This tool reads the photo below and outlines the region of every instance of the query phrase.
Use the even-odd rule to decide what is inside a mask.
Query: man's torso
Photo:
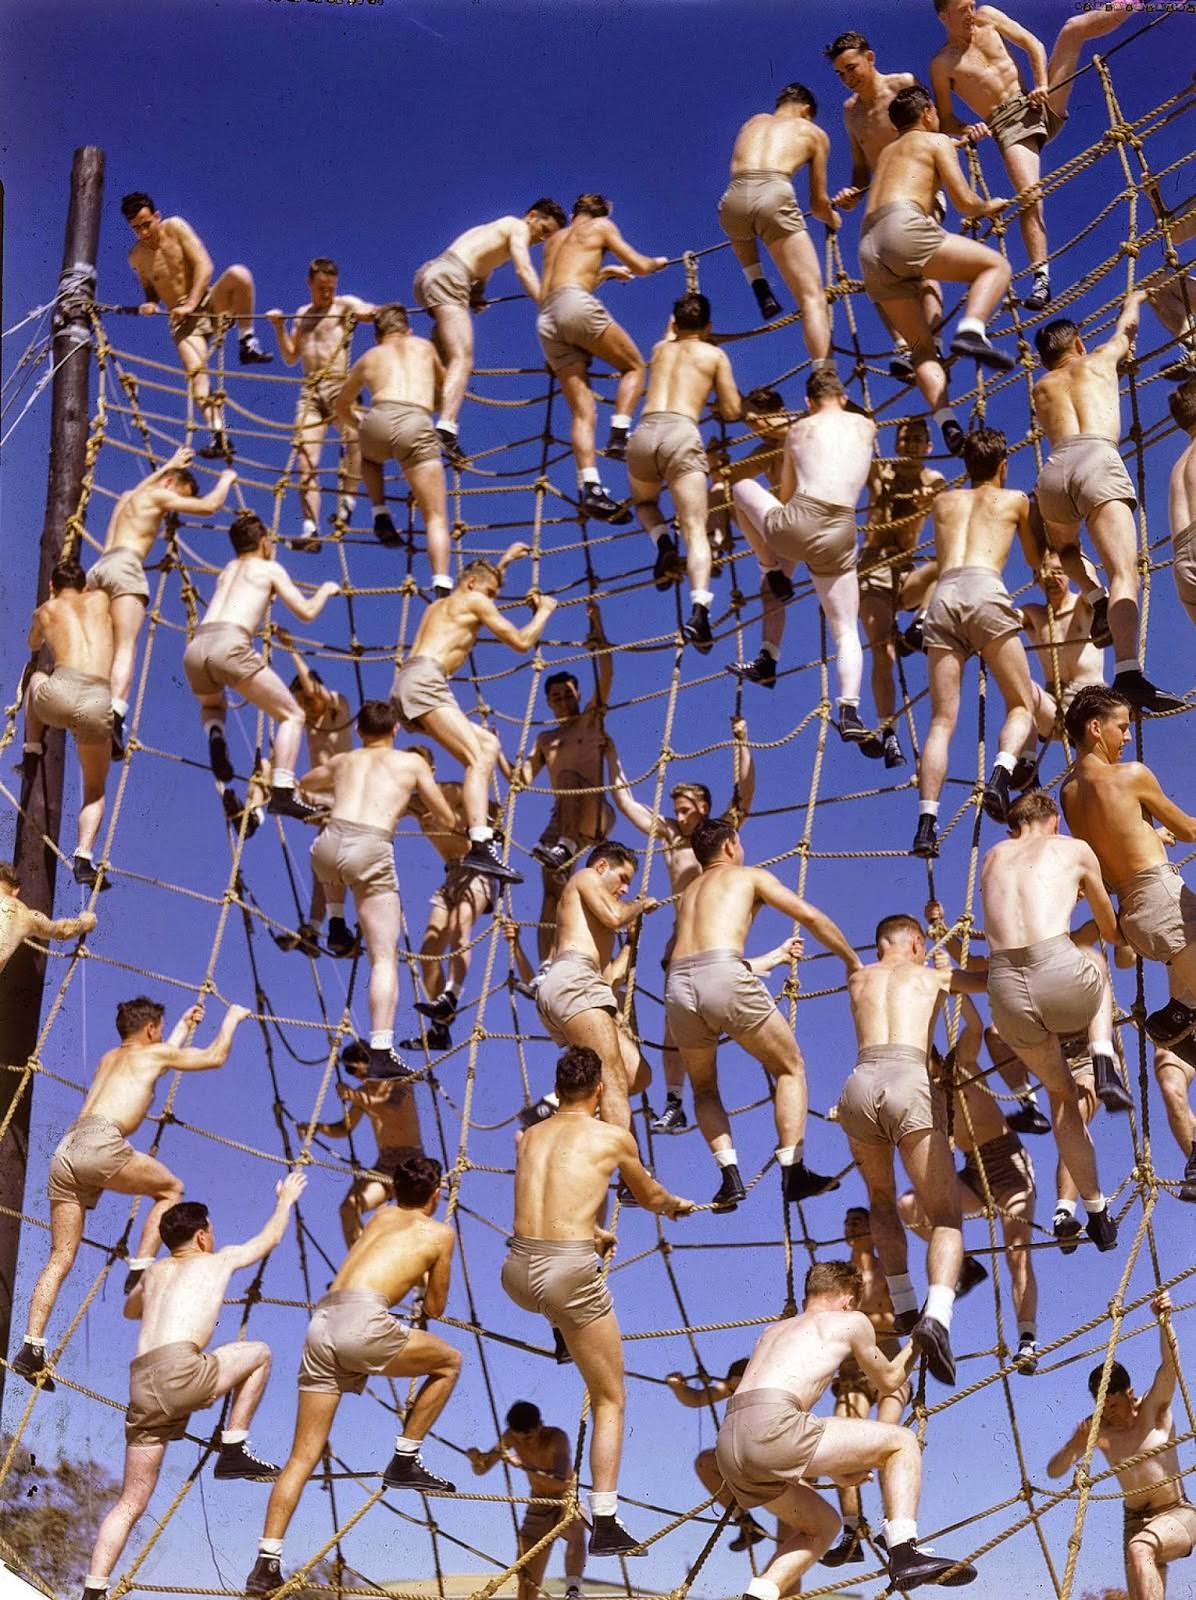
[[[155,1046],[129,1048],[122,1046],[106,1052],[101,1059],[79,1115],[99,1116],[113,1122],[127,1137],[139,1127],[151,1104],[156,1084],[162,1072]]]
[[[331,1284],[331,1290],[366,1289],[380,1294],[393,1306],[433,1267],[443,1252],[446,1226],[418,1212],[387,1205],[374,1215],[352,1248]]]
[[[942,136],[915,128],[902,134],[879,152],[869,192],[865,221],[882,206],[905,200],[915,202],[927,216],[933,215],[936,193],[939,183],[935,153]]]
[[[987,940],[991,950],[1021,949],[1068,932],[1081,878],[1081,862],[1075,839],[1030,834],[1026,837],[1005,840],[992,847],[984,858],[981,871],[981,887]]]
[[[740,130],[733,149],[731,161],[731,177],[751,172],[779,172],[790,176],[811,157],[817,141],[817,129],[807,118],[778,117],[767,112],[750,118]]]
[[[1021,89],[1018,69],[996,28],[978,16],[973,36],[967,45],[947,44],[935,58],[945,67],[951,89],[978,117],[983,118]]]
[[[897,132],[888,114],[888,108],[897,92],[916,81],[909,73],[881,74],[877,73],[877,94],[866,102],[856,92],[844,103],[843,114],[845,127],[863,153],[870,170],[874,170],[881,151],[897,139]]]
[[[582,215],[573,219],[569,226],[552,235],[545,241],[541,304],[555,291],[568,285],[574,285],[591,292],[597,283],[606,246],[606,219]]]
[[[1053,449],[1070,439],[1079,436],[1104,438],[1116,445],[1120,435],[1120,404],[1116,373],[1098,351],[1070,357],[1063,365],[1044,374],[1035,385],[1033,393],[1034,412]]]
[[[66,590],[43,603],[38,613],[46,643],[54,659],[55,665],[100,678],[107,678],[111,669],[113,653],[113,637],[108,596],[102,592]]]
[[[170,309],[186,298],[191,288],[190,268],[183,247],[181,231],[178,225],[183,219],[170,217],[163,220],[157,245],[137,244],[129,254],[129,261],[144,282],[152,284],[162,302]]]
[[[613,947],[614,932],[598,923],[588,912],[580,894],[579,881],[585,873],[596,880],[598,876],[594,868],[583,868],[570,878],[561,892],[557,906],[557,928],[555,950],[557,955],[570,950],[590,959],[601,970],[610,960]]]
[[[870,468],[875,429],[870,420],[840,409],[827,409],[800,419],[791,426],[786,436],[785,447],[791,460],[797,492],[832,505],[854,507],[866,482]]]
[[[565,1107],[547,1120],[527,1130],[519,1141],[515,1180],[514,1232],[525,1238],[557,1240],[591,1239],[615,1164],[613,1131],[595,1118]]]
[[[170,1257],[157,1261],[148,1268],[142,1282],[143,1306],[137,1354],[143,1355],[161,1346],[178,1342],[194,1343],[201,1351],[210,1339],[217,1323],[229,1273],[214,1254],[197,1254],[177,1259]]]
[[[1157,834],[1143,815],[1136,789],[1136,774],[1131,766],[1104,762],[1089,756],[1082,756],[1061,792],[1061,801],[1070,831],[1089,844],[1096,854],[1105,881],[1112,886],[1145,869],[1166,862],[1166,852]]]
[[[928,969],[912,961],[872,963],[849,975],[848,988],[860,1050],[895,1044],[926,1051],[932,1025],[942,993],[941,984]]]
[[[984,485],[976,489],[946,490],[935,499],[933,513],[937,557],[940,574],[959,569],[981,567],[1002,573],[1012,541],[1027,503],[1026,496],[1021,492]]]
[[[686,338],[681,340],[665,339],[656,344],[651,359],[647,389],[642,413],[665,412],[684,415],[697,423],[713,384],[720,353],[715,346],[697,338]]]
[[[756,896],[753,876],[749,869],[732,866],[720,866],[703,872],[685,891],[678,905],[677,930],[672,959],[677,960],[712,949],[730,949],[741,952],[756,910]]]
[[[382,402],[397,402],[418,406],[431,412],[435,404],[436,382],[436,358],[434,345],[428,340],[409,334],[400,342],[377,345],[362,357],[361,372],[364,385],[370,389],[372,405]]]

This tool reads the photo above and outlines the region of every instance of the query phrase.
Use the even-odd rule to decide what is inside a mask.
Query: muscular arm
[[[749,814],[755,797],[756,771],[746,725],[733,722],[733,744],[732,751],[735,798],[734,807],[740,821]]]
[[[715,1379],[696,1388],[687,1383],[679,1372],[668,1375],[666,1381],[675,1398],[687,1409],[698,1409],[713,1403],[717,1403],[729,1398],[730,1392],[724,1379]]]
[[[594,654],[597,679],[596,690],[587,709],[602,710],[609,702],[614,670],[613,664],[614,656],[605,633],[601,612],[596,601],[588,601],[587,612],[590,625],[585,644]]]
[[[854,1313],[851,1334],[851,1350],[858,1364],[880,1395],[895,1394],[907,1380],[909,1368],[915,1358],[916,1350],[912,1342],[907,1343],[892,1360],[887,1359],[877,1347],[875,1331],[871,1323],[863,1313]]]
[[[1118,936],[1118,919],[1105,887],[1096,855],[1088,844],[1082,841],[1076,841],[1081,853],[1082,866],[1081,889],[1087,899],[1102,938],[1111,943],[1116,943]]]
[[[630,1191],[641,1206],[658,1214],[674,1217],[681,1214],[679,1208],[692,1209],[689,1202],[683,1201],[666,1190],[643,1166],[634,1139],[630,1133],[620,1130],[617,1135],[618,1147],[618,1167]]]
[[[765,904],[783,913],[808,931],[827,948],[843,960],[849,972],[857,970],[862,964],[840,928],[831,918],[784,886],[774,875],[763,869],[753,869],[753,880],[757,896]]]
[[[327,761],[311,769],[300,779],[299,787],[312,794],[332,792],[334,784],[333,761]]]
[[[1143,1401],[1143,1407],[1156,1418],[1155,1426],[1162,1425],[1171,1406],[1178,1382],[1177,1356],[1178,1350],[1169,1321],[1171,1306],[1169,1298],[1163,1294],[1154,1304],[1159,1323],[1160,1363]]]
[[[299,340],[295,334],[287,328],[285,317],[279,310],[266,313],[266,320],[272,325],[281,356],[285,364],[289,366],[294,365],[300,358]]]
[[[725,421],[730,422],[741,418],[743,402],[735,380],[731,364],[725,352],[720,350],[714,377],[714,385],[717,414]]]
[[[1145,813],[1154,821],[1169,829],[1178,841],[1187,843],[1196,842],[1196,818],[1186,813],[1166,795],[1152,771],[1143,765],[1135,764],[1137,768],[1135,795]]]
[[[586,876],[578,883],[579,896],[585,908],[602,926],[610,931],[618,931],[632,923],[644,912],[644,902],[639,898],[626,902],[616,899],[602,884],[596,876]]]
[[[557,601],[551,597],[543,597],[539,602],[532,620],[522,628],[515,628],[488,597],[480,593],[473,595],[475,615],[481,624],[487,627],[496,638],[521,654],[528,653],[540,639],[549,619],[556,607]]]
[[[458,831],[458,823],[456,814],[422,757],[415,757],[419,762],[416,781],[416,793],[428,811],[446,833],[453,834]]]
[[[221,473],[215,485],[206,495],[194,497],[180,495],[167,488],[158,491],[156,497],[158,509],[164,513],[198,516],[209,515],[221,509],[237,476],[235,471],[227,469]]]
[[[639,252],[626,241],[615,224],[608,221],[604,233],[605,245],[608,250],[637,276],[647,276],[661,269],[666,263],[666,257],[649,257]]]
[[[810,213],[831,227],[836,229],[839,220],[830,203],[827,187],[827,170],[829,139],[823,130],[815,129],[818,136],[815,140],[809,164]]]
[[[1083,1456],[1091,1423],[1091,1416],[1079,1424],[1066,1443],[1048,1461],[1046,1471],[1051,1478],[1063,1477]]]
[[[658,835],[667,835],[667,824],[664,818],[655,818],[651,809],[635,798],[629,785],[616,748],[608,738],[607,747],[607,760],[612,799],[616,807],[629,822],[647,836],[656,831]]]
[[[94,914],[87,912],[71,918],[51,919],[35,908],[26,907],[24,937],[36,937],[45,940],[66,940],[91,931],[97,925]]]
[[[302,1174],[292,1173],[278,1185],[276,1204],[270,1217],[260,1231],[247,1241],[227,1247],[216,1254],[230,1272],[255,1264],[270,1252],[284,1236],[292,1209],[306,1185],[306,1179]]]
[[[166,1069],[190,1071],[210,1070],[222,1066],[228,1059],[236,1029],[250,1014],[244,1007],[230,1006],[226,1012],[216,1036],[206,1048],[186,1047],[169,1042],[158,1046],[159,1059]]]
[[[1097,353],[1103,357],[1107,356],[1114,366],[1128,354],[1138,332],[1140,307],[1146,297],[1142,291],[1133,291],[1127,296],[1114,331],[1110,338]]]
[[[313,621],[323,610],[329,599],[340,592],[339,585],[330,581],[323,584],[310,596],[304,596],[285,569],[278,562],[271,561],[271,581],[273,592],[278,596],[291,612],[305,622]]]
[[[953,104],[949,72],[946,64],[939,54],[931,60],[930,73],[931,88],[938,116],[941,130],[944,134],[958,136],[963,132],[963,126],[956,115]]]
[[[353,426],[353,405],[365,384],[363,364],[365,358],[361,357],[352,366],[338,394],[334,407],[334,420],[339,429]]]
[[[540,279],[531,262],[529,251],[529,230],[526,222],[518,221],[512,228],[509,242],[511,263],[514,271],[525,292],[534,303],[538,304],[541,290]]]
[[[954,148],[947,138],[935,140],[934,153],[935,169],[941,184],[950,200],[962,217],[972,218],[990,214],[1001,207],[1005,201],[987,201],[971,187],[964,177]]]
[[[1001,37],[1024,52],[1029,59],[1034,79],[1034,88],[1045,91],[1048,86],[1047,68],[1048,64],[1047,52],[1042,42],[1026,28],[1002,12],[991,7],[983,7],[983,20],[991,23]]]
[[[440,1252],[427,1277],[427,1283],[423,1298],[424,1311],[427,1316],[435,1318],[440,1317],[446,1308],[451,1275],[451,1262],[454,1240],[451,1229],[446,1227]]]

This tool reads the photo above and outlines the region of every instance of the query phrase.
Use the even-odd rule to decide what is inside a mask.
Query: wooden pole
[[[47,494],[37,579],[37,604],[49,596],[49,574],[60,552],[66,520],[77,509],[84,470],[89,418],[90,328],[85,307],[95,292],[95,269],[104,173],[104,153],[96,147],[81,147],[74,152],[68,214],[52,346],[53,376]],[[0,975],[0,1122],[20,1095],[0,1151],[0,1263],[0,1351],[10,1351],[13,1302],[21,1227],[19,1216],[24,1207],[33,1078],[22,1088],[24,1067],[37,1042],[47,959],[23,944]],[[64,768],[64,732],[46,729],[45,754],[32,777],[23,779],[13,858],[25,902],[49,915],[53,912],[57,860],[48,840],[57,845],[61,818]],[[44,1240],[39,1230],[34,1236],[40,1250]],[[0,1367],[0,1399],[6,1373]]]

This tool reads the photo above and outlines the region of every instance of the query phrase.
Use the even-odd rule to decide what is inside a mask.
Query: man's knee
[[[183,1181],[170,1174],[153,1193],[156,1199],[162,1201],[168,1201],[172,1204],[177,1204],[183,1199],[184,1191]]]
[[[264,1368],[268,1370],[272,1363],[272,1352],[269,1345],[264,1341],[260,1340],[248,1341],[247,1352],[252,1357],[252,1370],[257,1371]]]
[[[1126,1566],[1138,1573],[1146,1574],[1152,1573],[1157,1567],[1157,1545],[1153,1536],[1144,1531],[1130,1540],[1126,1548]]]
[[[462,1365],[462,1356],[460,1350],[455,1347],[446,1345],[437,1365],[436,1370],[438,1374],[448,1377],[454,1382],[459,1378]]]

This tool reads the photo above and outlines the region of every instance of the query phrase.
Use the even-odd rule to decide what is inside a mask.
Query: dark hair
[[[808,401],[818,401],[844,395],[846,391],[838,374],[832,367],[822,367],[811,372],[806,381],[805,390]]]
[[[179,467],[173,469],[166,475],[177,483],[186,486],[192,495],[198,494],[198,483],[196,477],[189,469]]]
[[[696,859],[703,868],[718,857],[726,843],[734,839],[738,831],[732,822],[720,817],[704,819],[695,829],[690,841]]]
[[[682,331],[700,331],[711,323],[711,306],[707,296],[697,291],[690,291],[678,298],[673,304],[673,318],[676,328]]]
[[[946,8],[950,0],[934,0],[934,7],[936,14],[941,15]]]
[[[590,1096],[602,1078],[602,1064],[597,1052],[586,1046],[571,1046],[558,1059],[555,1071],[555,1090],[561,1102],[572,1102]]]
[[[527,209],[528,213],[536,213],[553,221],[562,229],[567,223],[566,215],[562,207],[554,200],[548,197],[541,197],[532,203]]]
[[[907,437],[912,434],[916,434],[921,438],[929,440],[930,436],[930,430],[927,418],[920,416],[912,416],[898,424],[895,436],[895,443],[899,443],[903,434]]]
[[[255,552],[263,539],[269,537],[269,531],[261,519],[255,512],[246,509],[237,513],[229,527],[229,536],[235,554],[239,556]]]
[[[755,412],[763,413],[784,410],[784,399],[777,389],[768,385],[761,385],[747,392],[744,397],[748,408]]]
[[[168,1250],[172,1251],[190,1242],[198,1232],[211,1225],[207,1205],[201,1202],[185,1200],[170,1207],[162,1216],[159,1227],[161,1240]]]
[[[545,694],[559,684],[566,683],[571,684],[576,690],[578,686],[578,680],[572,673],[565,671],[558,671],[548,675],[544,681],[544,688]]]
[[[973,484],[985,482],[993,478],[1008,455],[1008,445],[1005,435],[1001,430],[983,426],[969,430],[965,436],[962,453],[966,470]]]
[[[53,566],[50,576],[50,586],[52,591],[57,593],[65,589],[80,591],[86,588],[86,575],[81,565],[75,557],[69,556],[61,559]]]
[[[1082,746],[1087,725],[1093,718],[1105,722],[1119,706],[1129,706],[1129,701],[1118,691],[1103,684],[1088,684],[1080,689],[1065,713],[1064,722],[1069,739],[1077,748]]]
[[[778,95],[775,104],[777,109],[786,104],[803,104],[808,106],[810,119],[816,117],[818,108],[816,98],[809,88],[803,84],[795,81],[785,86]]]
[[[869,1208],[865,1206],[856,1205],[847,1207],[845,1213],[845,1219],[853,1217],[862,1218],[864,1222],[870,1226],[870,1212]]]
[[[1035,333],[1035,345],[1044,366],[1049,370],[1054,368],[1071,348],[1079,334],[1079,328],[1072,319],[1065,317],[1050,321]]]
[[[1007,824],[1011,832],[1016,834],[1025,825],[1060,815],[1060,809],[1055,799],[1046,791],[1040,788],[1035,788],[1019,796],[1008,809]]]
[[[596,192],[587,192],[578,196],[573,203],[572,214],[574,218],[583,215],[598,217],[609,216],[611,209],[611,204],[608,198]]]
[[[1178,387],[1172,390],[1168,399],[1169,410],[1173,419],[1179,428],[1186,431],[1196,426],[1196,378],[1190,378]]]
[[[165,1014],[165,1006],[145,996],[139,996],[119,1003],[116,1012],[115,1026],[119,1037],[124,1040],[130,1037],[147,1025],[156,1022],[161,1022]]]
[[[442,1174],[441,1164],[418,1148],[408,1148],[397,1156],[389,1174],[397,1205],[413,1208],[423,1207],[438,1189]]]
[[[827,59],[833,63],[839,55],[854,50],[866,51],[871,49],[869,42],[861,32],[850,30],[839,35],[832,43],[825,47],[824,54]]]
[[[18,890],[20,886],[20,880],[13,864],[5,860],[0,860],[0,882]]]
[[[807,1272],[804,1285],[804,1299],[808,1300],[817,1295],[831,1295],[850,1292],[858,1304],[863,1292],[863,1281],[859,1270],[849,1261],[827,1261],[814,1263]]]
[[[899,91],[889,104],[888,111],[890,121],[899,132],[903,132],[915,126],[921,118],[925,110],[933,106],[933,100],[927,89],[921,83],[914,83]]]
[[[303,677],[297,673],[290,682],[290,688],[293,693],[301,692],[303,685]],[[324,681],[317,671],[309,667],[306,673],[307,678],[322,686]]]
[[[635,867],[637,859],[636,855],[628,846],[617,840],[608,840],[596,846],[588,855],[585,863],[586,867],[594,867],[603,862],[617,868],[625,866]]]
[[[1109,1381],[1106,1393],[1112,1395],[1128,1392],[1132,1386],[1131,1378],[1127,1369],[1119,1362],[1114,1361],[1110,1368]],[[1103,1363],[1092,1369],[1088,1377],[1088,1387],[1091,1397],[1095,1400],[1099,1391],[1104,1368]]]
[[[339,277],[339,267],[335,260],[327,256],[316,256],[310,263],[308,270],[308,276],[309,280],[318,274]]]
[[[368,1068],[370,1061],[369,1045],[362,1039],[352,1039],[344,1047],[340,1056],[341,1065],[347,1068]]]
[[[876,926],[874,940],[877,947],[883,941],[894,942],[901,934],[907,934],[912,937],[924,937],[924,930],[922,924],[910,914],[899,913],[883,917]]]
[[[390,701],[368,700],[362,704],[356,719],[356,727],[358,734],[362,739],[375,738],[392,735],[398,724],[398,713],[396,708]]]
[[[385,337],[394,332],[406,332],[409,328],[409,321],[407,309],[402,303],[392,302],[377,308],[374,317],[375,337],[377,342],[381,342]]]
[[[727,1370],[725,1381],[742,1378],[743,1375],[747,1368],[750,1358],[742,1357],[731,1363]]]
[[[156,211],[156,206],[149,194],[139,191],[133,191],[123,196],[120,202],[120,208],[123,216],[130,221],[143,209],[147,209],[152,212]]]
[[[513,1431],[522,1433],[529,1432],[541,1425],[542,1417],[539,1409],[533,1402],[520,1400],[514,1403],[509,1409],[506,1416],[507,1426]]]

